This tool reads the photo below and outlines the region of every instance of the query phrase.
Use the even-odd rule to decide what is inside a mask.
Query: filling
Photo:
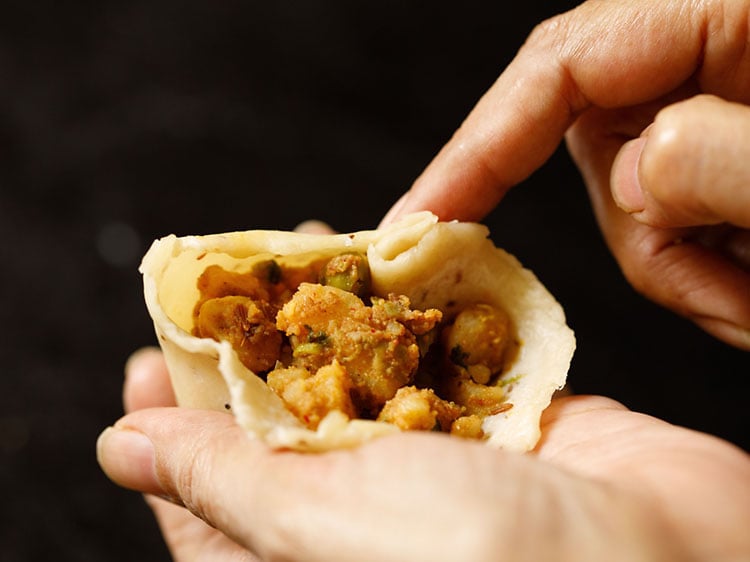
[[[506,399],[508,381],[500,379],[518,349],[509,318],[503,310],[485,303],[470,304],[448,317],[439,309],[415,310],[406,295],[372,295],[367,257],[357,253],[345,253],[331,257],[320,257],[302,265],[273,258],[255,264],[248,272],[230,272],[216,265],[207,267],[197,281],[200,297],[193,311],[194,336],[229,341],[244,366],[263,378],[296,417],[313,431],[329,412],[337,410],[352,418],[369,419],[392,423],[405,430],[436,430],[473,438],[482,438],[482,419],[513,407]]]

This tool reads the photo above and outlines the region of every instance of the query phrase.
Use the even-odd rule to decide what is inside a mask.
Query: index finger
[[[408,212],[429,209],[443,219],[479,220],[495,206],[510,187],[522,181],[549,158],[561,141],[566,130],[580,113],[593,105],[610,108],[630,106],[658,98],[696,75],[701,90],[732,98],[746,95],[750,74],[750,65],[743,50],[748,34],[742,27],[748,16],[748,2],[710,2],[630,0],[588,1],[573,10],[545,21],[535,28],[512,62],[478,103],[454,135],[383,221],[387,223]]]

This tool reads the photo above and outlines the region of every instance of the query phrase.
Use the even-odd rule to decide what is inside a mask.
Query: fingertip
[[[124,417],[100,436],[97,451],[99,460],[105,473],[116,483],[127,488],[159,496],[179,505],[184,505],[195,515],[214,526],[241,525],[247,521],[246,507],[253,504],[258,481],[268,485],[278,470],[263,461],[271,450],[259,440],[252,438],[237,424],[232,416],[222,412],[181,408],[154,408],[135,412]]]
[[[149,438],[144,434],[138,431],[113,426],[105,429],[97,440],[96,446],[97,460],[105,474],[115,483],[126,488],[153,494],[159,494],[163,492],[156,474],[156,465],[154,447]]]
[[[409,190],[398,199],[382,219],[378,227],[381,228],[395,222],[401,215],[403,210],[407,207],[407,204],[410,194]]]
[[[578,395],[570,394],[555,398],[543,412],[542,421],[542,426],[546,426],[551,422],[556,421],[562,417],[569,417],[583,413],[587,413],[592,411],[611,410],[627,410],[626,406],[612,398],[598,395]]]
[[[148,346],[139,349],[132,353],[128,358],[125,365],[125,373],[126,377],[132,376],[136,376],[145,369],[150,368],[150,366],[156,362],[164,360],[161,350],[157,347],[152,346]]]
[[[165,406],[174,406],[176,402],[165,361],[162,353],[158,348],[147,347],[134,352],[127,361],[125,367],[125,382],[123,392],[123,401],[126,413],[146,408]]]
[[[308,234],[319,234],[326,235],[335,233],[334,229],[329,225],[322,221],[312,219],[304,221],[297,225],[294,229],[294,232]]]

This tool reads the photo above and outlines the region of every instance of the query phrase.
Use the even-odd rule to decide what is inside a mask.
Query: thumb
[[[175,408],[148,408],[131,413],[103,432],[97,442],[97,460],[108,477],[121,486],[163,498],[183,506],[210,525],[219,529],[237,543],[254,551],[251,529],[268,530],[258,516],[268,499],[264,498],[262,480],[271,476],[285,477],[277,469],[264,473],[269,450],[264,445],[247,437],[231,416],[223,413]],[[266,536],[266,542],[271,543],[271,536]]]
[[[613,165],[611,179],[613,196],[619,207],[640,222],[661,228],[702,226],[726,223],[742,228],[750,228],[750,106],[725,101],[713,96],[700,95],[664,108],[641,137],[625,144],[620,151]]]

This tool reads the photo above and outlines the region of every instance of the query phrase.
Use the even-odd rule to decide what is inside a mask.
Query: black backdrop
[[[122,364],[132,349],[155,342],[142,300],[137,262],[153,238],[169,233],[203,233],[250,228],[288,228],[309,217],[324,219],[341,231],[372,227],[432,157],[508,61],[536,22],[572,6],[574,2],[533,0],[512,8],[501,2],[298,2],[158,0],[56,2],[5,0],[0,18],[0,239],[2,243],[2,319],[0,412],[1,558],[5,560],[111,561],[167,559],[158,531],[140,497],[111,486],[95,464],[94,443],[99,431],[119,417]],[[565,307],[580,344],[569,377],[575,391],[609,394],[635,409],[727,438],[745,448],[750,447],[749,416],[741,390],[748,372],[748,356],[710,339],[692,326],[640,298],[626,285],[597,232],[579,176],[562,147],[546,166],[516,190],[487,220],[495,240],[533,268]]]

